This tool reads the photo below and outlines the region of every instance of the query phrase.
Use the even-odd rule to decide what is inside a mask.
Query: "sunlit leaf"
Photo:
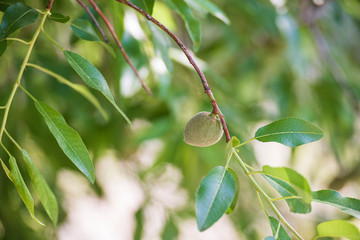
[[[38,171],[27,152],[23,149],[22,152],[23,158],[24,160],[33,185],[36,192],[38,196],[48,215],[52,221],[55,226],[57,224],[58,216],[58,204],[55,196],[43,177]]]
[[[332,190],[318,190],[320,191],[315,191],[312,193],[313,199],[313,201],[333,206],[348,214],[360,219],[360,200],[358,199],[346,197],[342,196],[341,194],[336,191]]]
[[[89,91],[89,89],[82,85],[73,83],[68,80],[62,76],[47,69],[37,65],[29,63],[27,66],[33,67],[53,77],[59,81],[61,83],[66,85],[70,87],[76,91],[84,97],[91,103],[93,104],[95,108],[99,111],[106,121],[107,119],[108,121],[108,115],[94,95]]]
[[[72,162],[78,167],[80,171],[84,173],[93,184],[95,177],[93,164],[85,145],[82,140],[78,133],[68,125],[62,115],[52,108],[46,104],[41,102],[36,101],[35,104],[36,108],[43,117],[50,131],[57,141],[60,147]]]
[[[134,3],[136,5],[140,8],[144,10],[151,15],[153,10],[155,0],[130,0],[130,2]]]
[[[196,213],[198,228],[200,231],[204,231],[213,225],[217,221],[218,221],[230,206],[234,197],[235,191],[235,182],[233,177],[224,167],[218,166],[209,172],[207,176],[203,179],[200,185],[196,195]]]
[[[358,229],[352,224],[344,220],[333,220],[321,223],[317,226],[317,237],[313,239],[316,239],[324,237],[346,237],[347,239],[354,240],[359,240],[360,238],[360,233]]]
[[[59,13],[54,12],[56,13],[51,13],[51,14],[48,18],[51,20],[56,21],[54,22],[64,23],[68,22],[70,20],[70,16],[64,16],[63,14]]]
[[[185,23],[185,25],[189,33],[189,35],[193,43],[193,47],[194,51],[198,50],[200,46],[201,34],[200,22],[195,18],[190,8],[187,4],[187,3],[182,0],[165,0],[166,5],[171,9],[178,13],[183,19]]]
[[[227,209],[226,214],[229,214],[233,212],[236,206],[239,194],[240,189],[240,185],[239,178],[237,174],[233,169],[229,168],[227,169],[229,173],[230,172],[235,182],[235,194],[233,199],[229,208]]]
[[[19,194],[32,218],[40,224],[45,225],[39,221],[35,216],[34,209],[34,202],[32,197],[24,181],[16,162],[15,158],[11,156],[9,160],[10,168],[10,172],[9,174],[10,178],[14,185],[18,193]]]
[[[7,41],[8,40],[2,39],[0,41],[0,57],[5,53],[7,46]]]
[[[216,17],[222,21],[227,24],[230,24],[230,21],[226,15],[220,8],[210,1],[208,0],[186,0],[186,1],[188,4],[197,8],[200,8],[211,14]]]
[[[76,19],[71,23],[71,27],[75,35],[81,39],[91,41],[100,41],[100,39],[94,29],[92,25],[89,21],[82,19]]]
[[[110,89],[105,79],[98,69],[91,63],[79,55],[75,53],[68,51],[64,50],[63,52],[67,60],[70,65],[78,74],[88,86],[97,90],[101,92],[110,102],[125,119],[131,126],[131,123],[129,119],[126,115],[117,105],[110,91]]]
[[[11,180],[11,178],[9,174],[10,174],[10,171],[6,165],[2,160],[0,157],[0,162],[5,173],[10,180]]]
[[[36,22],[38,16],[38,12],[34,9],[27,6],[22,3],[18,2],[9,6],[4,13],[0,27],[0,39],[5,38],[17,30],[35,22]]]
[[[318,127],[312,123],[302,119],[294,118],[283,118],[258,129],[255,135],[256,139],[263,142],[277,142],[285,145],[291,147],[295,147],[304,144],[316,141],[323,137],[323,131]]]
[[[265,240],[276,240],[274,236],[269,236],[264,239]]]
[[[280,223],[279,222],[277,219],[271,216],[268,217],[270,223],[272,232],[274,236],[275,236],[278,229]],[[278,239],[283,240],[291,240],[291,239],[286,231],[283,227],[284,226],[280,226],[280,229],[278,235]]]
[[[283,181],[273,177],[264,175],[265,179],[279,192],[282,197],[296,196],[300,197],[296,190],[287,183]],[[293,199],[286,199],[286,201],[289,207],[291,212],[298,213],[307,213],[311,212],[311,204],[305,202],[300,198],[295,198]]]
[[[306,179],[301,175],[294,170],[289,168],[283,167],[271,167],[266,165],[264,166],[263,167],[263,172],[265,175],[269,175],[269,176],[286,182],[290,184],[299,194],[302,198],[305,203],[311,203],[312,199],[312,195],[310,187]]]

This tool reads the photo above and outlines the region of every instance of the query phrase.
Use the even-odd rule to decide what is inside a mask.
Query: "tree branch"
[[[104,40],[107,44],[110,44],[110,42],[107,37],[99,23],[86,5],[80,0],[76,0],[81,7],[86,11],[93,21],[100,32]]]
[[[142,79],[125,51],[116,34],[113,27],[110,23],[106,17],[94,1],[95,0],[88,0],[94,9],[101,17],[105,23],[110,32],[116,43],[123,55],[126,61],[132,69],[136,76],[139,80],[141,85],[145,90],[148,94],[150,97],[152,94],[152,92]]]
[[[226,138],[226,142],[230,142],[230,135],[225,122],[224,116],[221,112],[219,108],[212,92],[208,84],[204,74],[198,66],[188,50],[187,50],[185,46],[171,31],[145,11],[132,3],[126,0],[115,0],[126,5],[132,8],[141,14],[148,20],[152,22],[156,25],[166,33],[174,40],[184,53],[188,59],[188,60],[198,74],[201,80],[204,89],[209,98],[210,98],[213,109],[212,113],[219,116],[220,117],[223,128]]]

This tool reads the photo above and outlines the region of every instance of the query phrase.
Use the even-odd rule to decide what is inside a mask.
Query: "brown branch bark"
[[[80,0],[76,0],[81,7],[86,11],[93,21],[100,32],[104,40],[107,44],[110,44],[110,42],[107,37],[99,23],[86,5]]]
[[[161,23],[145,11],[132,3],[126,0],[115,0],[126,5],[132,8],[141,14],[148,20],[152,22],[156,25],[166,33],[174,40],[184,53],[186,56],[188,60],[198,74],[200,78],[205,92],[208,96],[210,98],[213,109],[212,113],[219,116],[220,117],[223,128],[226,138],[226,142],[230,141],[230,135],[225,122],[224,116],[221,112],[219,107],[218,106],[213,94],[209,86],[205,76],[204,74],[201,70],[196,63],[194,59],[179,38],[175,36],[172,32]]]
[[[150,89],[145,83],[140,76],[138,72],[132,63],[125,50],[119,40],[115,32],[113,27],[110,23],[106,17],[94,1],[95,0],[88,0],[97,13],[99,14],[105,23],[110,32],[116,43],[123,55],[125,59],[128,64],[132,69],[136,76],[139,80],[141,85],[150,96],[152,95],[152,93]]]

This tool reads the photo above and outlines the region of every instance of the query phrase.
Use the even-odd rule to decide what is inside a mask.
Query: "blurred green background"
[[[77,52],[98,67],[107,80],[118,103],[134,123],[131,129],[124,120],[100,94],[93,92],[110,117],[108,121],[84,98],[68,87],[33,68],[27,67],[22,81],[25,87],[35,96],[58,110],[72,127],[79,132],[93,158],[96,169],[96,181],[93,186],[76,169],[59,148],[31,101],[23,92],[19,91],[11,108],[7,129],[29,153],[57,196],[60,206],[60,221],[55,229],[36,198],[36,215],[48,226],[42,227],[32,220],[11,182],[0,171],[0,239],[192,239],[249,239],[263,239],[271,233],[270,228],[258,204],[255,193],[235,163],[230,164],[240,175],[240,193],[237,208],[232,214],[223,218],[206,232],[200,233],[196,230],[194,197],[202,178],[215,166],[225,164],[225,138],[212,147],[198,148],[183,143],[183,130],[187,121],[199,111],[211,111],[211,105],[194,70],[188,66],[178,47],[165,35],[132,10],[114,1],[98,1],[99,5],[114,24],[127,52],[142,76],[153,92],[153,96],[147,96],[113,42],[110,49],[99,42],[92,42],[79,39],[73,34],[69,23],[63,24],[47,21],[44,29],[65,48]],[[307,177],[313,189],[332,188],[346,195],[359,198],[360,146],[360,44],[360,2],[356,0],[337,1],[323,0],[303,1],[269,0],[212,0],[226,15],[231,22],[227,24],[195,5],[191,5],[194,15],[201,24],[202,35],[200,49],[195,53],[224,115],[231,135],[245,141],[252,138],[257,128],[279,118],[292,116],[312,121],[324,130],[325,136],[321,141],[293,149],[270,143],[257,143],[246,145],[241,152],[243,160],[257,168],[264,164],[292,167]],[[60,50],[41,34],[29,61],[54,71],[75,83],[82,82],[66,62]],[[27,47],[13,41],[0,59],[0,104],[6,103]],[[313,213],[306,215],[287,214],[286,204],[280,208],[306,239],[310,239],[316,230],[316,224],[324,220],[346,217],[331,208],[313,204]],[[191,49],[192,45],[182,18],[169,9],[163,1],[156,0],[153,15],[172,30]],[[55,1],[53,10],[75,19],[88,17],[75,1]],[[18,37],[29,41],[36,27],[36,23],[17,33]],[[31,7],[43,9],[47,1],[23,1]],[[5,136],[4,142],[18,160],[21,155]],[[18,161],[25,180],[30,183],[22,161]],[[7,159],[6,153],[0,150],[0,158]]]

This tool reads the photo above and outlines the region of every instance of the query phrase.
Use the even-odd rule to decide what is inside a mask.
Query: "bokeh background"
[[[133,122],[133,128],[129,127],[123,119],[100,94],[93,92],[109,116],[108,121],[84,98],[68,87],[33,68],[27,68],[22,83],[33,95],[57,109],[80,134],[92,157],[96,168],[96,181],[93,186],[72,164],[58,147],[32,102],[23,92],[18,92],[10,112],[7,129],[27,151],[56,194],[60,205],[60,218],[58,227],[54,228],[36,197],[36,215],[48,226],[42,227],[32,220],[16,191],[4,172],[0,171],[0,239],[19,240],[28,239],[101,240],[212,239],[262,239],[271,234],[270,227],[257,201],[256,194],[236,163],[230,164],[240,175],[240,192],[236,210],[223,218],[210,229],[202,233],[197,232],[195,216],[195,193],[202,179],[213,167],[225,164],[225,138],[213,146],[205,148],[192,147],[183,143],[183,130],[187,121],[199,111],[211,111],[211,105],[194,70],[188,64],[177,46],[165,35],[132,10],[114,1],[97,1],[114,25],[130,57],[153,92],[153,97],[147,96],[114,44],[110,48],[101,43],[82,40],[74,36],[69,23],[65,24],[46,21],[45,30],[64,47],[80,54],[97,66],[106,78],[117,101]],[[360,44],[360,3],[356,0],[337,1],[325,0],[258,0],[210,0],[224,12],[230,21],[222,21],[195,5],[191,5],[194,15],[201,24],[202,35],[200,49],[195,53],[227,122],[231,135],[245,141],[252,138],[257,128],[277,119],[290,116],[302,118],[315,123],[325,131],[325,137],[318,142],[292,149],[276,143],[250,143],[241,149],[241,156],[249,164],[258,169],[264,164],[293,167],[307,178],[313,190],[329,188],[337,190],[344,195],[359,198],[360,146]],[[285,204],[279,203],[280,209],[305,239],[311,239],[315,234],[317,223],[336,218],[346,218],[358,225],[357,221],[328,206],[313,204],[313,212],[306,215],[290,214]],[[41,34],[30,60],[59,74],[76,83],[81,83],[80,79],[67,64],[60,50]],[[5,103],[25,53],[26,46],[13,42],[0,59],[0,104]],[[192,44],[182,19],[161,1],[156,0],[153,15],[178,35],[190,50]],[[75,19],[88,17],[75,1],[55,1],[53,10]],[[30,39],[36,24],[16,34],[19,38]],[[29,1],[25,4],[43,10],[46,1]],[[5,137],[4,142],[19,161],[21,155]],[[30,183],[23,162],[18,161],[25,180]],[[0,158],[7,159],[6,153],[0,150]]]

